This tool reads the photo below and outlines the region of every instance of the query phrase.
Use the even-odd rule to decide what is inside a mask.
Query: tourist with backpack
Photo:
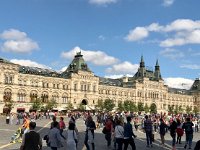
[[[186,122],[182,124],[184,125],[181,127],[185,130],[186,138],[186,140],[184,148],[186,149],[188,144],[189,144],[189,149],[193,148],[192,147],[193,133],[193,128],[194,124],[191,122],[189,116],[187,119],[186,117]]]

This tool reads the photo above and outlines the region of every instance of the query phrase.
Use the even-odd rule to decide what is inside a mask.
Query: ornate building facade
[[[117,108],[119,102],[123,102],[127,100],[135,102],[136,104],[140,102],[149,106],[153,103],[156,105],[158,111],[167,112],[169,105],[180,106],[184,109],[188,106],[193,109],[195,105],[200,106],[200,80],[196,79],[190,90],[172,89],[165,85],[161,75],[160,68],[158,61],[156,63],[154,71],[146,69],[143,57],[141,57],[140,65],[136,74],[131,77],[124,77],[117,79],[110,79],[96,76],[89,68],[83,58],[82,52],[78,52],[75,56],[73,60],[65,71],[61,73],[52,70],[33,67],[21,66],[10,62],[0,58],[0,114],[6,108],[9,102],[13,101],[13,107],[11,112],[15,112],[23,110],[28,112],[32,105],[32,102],[38,98],[40,98],[43,104],[44,104],[50,100],[55,100],[58,104],[56,109],[61,110],[65,110],[69,101],[75,109],[82,103],[86,103],[91,109],[95,109],[95,105],[97,105],[98,100],[102,100],[109,99],[113,100]]]

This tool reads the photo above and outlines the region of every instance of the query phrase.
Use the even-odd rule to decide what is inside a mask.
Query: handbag
[[[102,131],[103,134],[107,134],[107,130],[105,126]]]
[[[47,135],[46,134],[43,138],[43,140],[45,140],[48,147],[50,147],[49,136]]]

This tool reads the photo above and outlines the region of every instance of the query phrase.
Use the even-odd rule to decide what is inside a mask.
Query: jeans
[[[187,145],[189,142],[189,147],[190,149],[192,145],[193,135],[194,134],[187,134],[186,132],[186,141],[185,145]]]
[[[152,145],[152,131],[146,131],[146,134],[147,146]]]
[[[105,134],[105,138],[107,141],[107,146],[110,146],[111,144],[111,132],[109,132]]]
[[[117,150],[122,150],[123,142],[124,141],[123,138],[116,138],[116,140],[117,148],[116,146]]]
[[[181,136],[177,135],[177,142],[175,142],[181,144]]]
[[[127,150],[129,143],[131,145],[132,149],[132,150],[136,150],[136,148],[135,143],[133,138],[128,138],[130,139],[124,139],[124,150]]]
[[[88,133],[86,133],[85,136],[84,143],[87,149],[88,150],[90,150],[90,147],[88,143]],[[91,143],[92,147],[92,150],[95,150],[95,144],[93,143]],[[94,135],[93,134],[93,136],[94,136]]]
[[[172,146],[175,146],[176,142],[176,132],[175,134],[171,135],[172,139]]]
[[[57,150],[57,147],[51,147],[51,150]]]

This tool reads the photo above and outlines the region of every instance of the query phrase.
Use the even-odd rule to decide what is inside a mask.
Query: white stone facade
[[[20,73],[19,70],[20,65],[18,65],[3,61],[1,61],[0,64],[0,113],[2,113],[5,105],[6,101],[12,100],[14,102],[14,106],[11,112],[16,112],[20,109],[25,109],[25,111],[29,111],[30,108],[34,99],[34,97],[41,98],[44,103],[50,99],[54,99],[58,104],[57,108],[62,109],[66,108],[68,102],[71,102],[76,109],[82,101],[82,100],[86,100],[89,107],[94,109],[96,104],[98,100],[112,99],[115,103],[117,107],[119,101],[124,101],[128,100],[132,101],[136,103],[141,102],[149,106],[153,103],[155,103],[159,112],[166,112],[168,109],[168,105],[182,106],[183,110],[188,106],[193,108],[196,103],[199,102],[199,92],[193,93],[194,94],[175,93],[169,92],[169,88],[164,84],[164,80],[152,81],[145,77],[141,80],[136,80],[132,83],[131,87],[125,86],[128,81],[127,77],[122,78],[123,86],[109,85],[104,84],[100,83],[100,78],[96,76],[91,72],[80,70],[76,72],[72,72],[68,78],[63,78],[59,77],[36,75],[31,73]]]

